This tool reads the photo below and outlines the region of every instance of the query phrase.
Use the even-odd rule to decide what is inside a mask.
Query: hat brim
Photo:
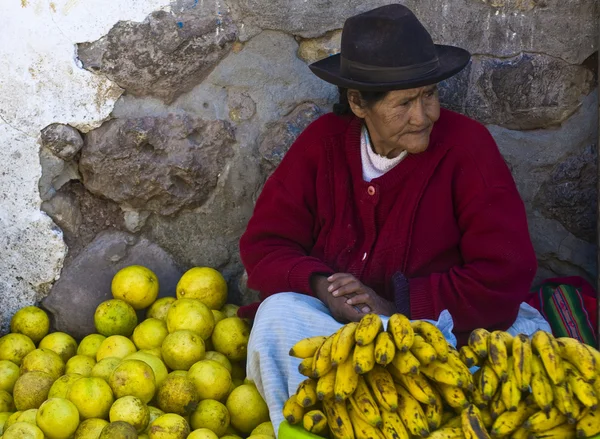
[[[458,47],[446,45],[436,45],[439,63],[438,68],[427,75],[401,81],[380,83],[356,81],[348,78],[342,77],[340,73],[340,54],[333,55],[309,65],[309,67],[314,74],[325,81],[344,88],[368,91],[384,91],[408,89],[421,87],[437,83],[446,79],[461,71],[469,62],[472,55],[466,50]]]

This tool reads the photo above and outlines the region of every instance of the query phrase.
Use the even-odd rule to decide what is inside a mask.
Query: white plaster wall
[[[71,125],[85,132],[100,125],[109,115],[122,90],[105,78],[91,74],[77,66],[75,43],[97,40],[106,34],[114,24],[121,20],[141,21],[152,11],[166,7],[170,0],[0,0],[0,13],[2,23],[0,30],[0,329],[6,330],[11,316],[18,308],[35,302],[46,294],[51,283],[58,277],[67,250],[60,231],[41,210],[38,183],[41,173],[39,158],[39,132],[48,125],[57,122]]]

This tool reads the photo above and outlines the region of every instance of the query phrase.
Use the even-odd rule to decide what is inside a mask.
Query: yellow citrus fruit
[[[185,298],[198,299],[211,309],[219,310],[226,302],[227,298],[227,284],[220,272],[208,267],[194,267],[189,270],[182,276],[177,285],[176,290],[177,299]]]
[[[118,335],[114,335],[106,338],[99,347],[96,357],[96,361],[99,362],[104,358],[113,357],[122,359],[136,351],[135,344],[131,340],[126,337]]]
[[[110,386],[116,398],[121,398],[125,396],[133,396],[137,397],[147,404],[154,396],[156,390],[155,377],[152,368],[145,362],[138,360],[123,360],[117,367],[110,376],[109,381]]]
[[[85,377],[76,381],[71,385],[66,398],[71,401],[77,408],[82,419],[99,418],[106,418],[112,405],[114,400],[112,391],[107,382],[100,378],[94,377]]]
[[[152,355],[162,360],[162,356],[161,347],[156,347],[158,348],[149,349],[145,349],[138,351],[141,352]]]
[[[91,372],[96,363],[95,359],[91,357],[83,355],[76,355],[68,360],[65,366],[65,374],[78,374],[86,377],[91,375]]]
[[[48,334],[50,323],[48,315],[40,308],[33,306],[27,306],[17,311],[13,316],[10,323],[11,332],[26,335],[36,344]]]
[[[104,427],[110,423],[104,419],[93,418],[82,421],[74,434],[73,439],[97,439],[104,428]]]
[[[10,392],[12,392],[15,383],[19,376],[20,372],[18,366],[12,362],[7,360],[0,360],[0,390],[4,390]]]
[[[50,349],[60,356],[65,363],[76,354],[78,348],[77,343],[73,337],[63,332],[55,332],[48,335],[42,339],[38,346],[38,348]]]
[[[90,334],[82,339],[78,347],[77,352],[78,355],[85,355],[91,357],[95,359],[98,350],[103,341],[107,338],[100,334]]]
[[[190,434],[187,438],[188,439],[219,439],[219,438],[215,433],[210,430],[206,428],[202,428],[193,431]]]
[[[139,360],[144,362],[149,365],[152,369],[154,373],[155,381],[157,389],[162,383],[167,376],[168,372],[167,368],[161,359],[153,355],[146,352],[139,351],[124,358],[124,360]]]
[[[167,315],[167,328],[170,333],[180,330],[190,330],[196,332],[205,340],[209,338],[215,326],[214,317],[210,309],[200,301],[195,299],[180,299],[172,304]]]
[[[37,413],[38,409],[31,409],[21,412],[21,413],[17,419],[17,422],[24,422],[29,423],[33,425],[37,425],[36,416],[37,418]]]
[[[169,375],[158,389],[156,401],[160,409],[165,412],[178,414],[182,416],[188,416],[195,408],[198,402],[198,394],[193,382],[187,376],[175,375]]]
[[[231,373],[232,371],[232,364],[226,356],[216,351],[207,351],[205,354],[204,360],[211,360],[215,361],[219,363],[223,366]]]
[[[6,429],[15,423],[18,422],[18,419],[23,412],[24,411],[19,411],[12,413],[6,421],[4,428],[4,431],[6,431]]]
[[[13,398],[11,394],[4,390],[0,390],[0,412],[9,412],[14,411],[15,408]]]
[[[97,439],[138,439],[137,432],[135,428],[126,422],[122,421],[116,421],[105,426],[100,435]]]
[[[221,309],[220,311],[225,314],[226,318],[233,317],[237,317],[239,306],[232,304],[225,304]]]
[[[146,433],[142,433],[137,436],[137,439],[149,439],[148,435]]]
[[[95,377],[101,378],[108,382],[110,376],[116,367],[123,361],[119,358],[113,357],[106,357],[96,363],[91,372],[90,376]]]
[[[4,427],[8,419],[12,414],[11,412],[4,412],[0,413],[0,434],[4,431]]]
[[[229,412],[231,420],[231,424],[237,429],[244,433],[248,434],[263,422],[269,421],[269,413],[267,405],[257,390],[256,386],[249,384],[244,384],[233,390],[227,399],[226,406]]]
[[[69,439],[75,432],[79,424],[79,413],[76,406],[69,400],[62,398],[53,398],[44,402],[39,408],[36,418],[37,425],[48,439]]]
[[[101,303],[97,308],[94,315],[94,321],[96,329],[101,335],[108,336],[119,335],[128,337],[131,336],[138,322],[136,313],[133,307],[123,300],[113,299]]]
[[[140,323],[134,330],[132,338],[138,349],[153,349],[161,346],[164,339],[168,334],[166,323],[162,320],[153,318],[149,318]]]
[[[162,345],[162,356],[167,366],[174,370],[187,370],[195,363],[203,358],[205,353],[205,347],[204,342],[201,336],[194,332],[189,330],[179,330],[168,335]]]
[[[188,376],[194,384],[201,400],[208,399],[220,400],[228,394],[232,381],[230,373],[224,366],[217,362],[212,360],[201,360],[192,365],[188,372]]]
[[[148,430],[148,435],[150,439],[186,439],[190,432],[189,426],[186,420],[182,417],[176,414],[167,413],[167,414],[161,416],[152,422]]]
[[[173,297],[163,297],[158,299],[151,305],[146,314],[147,318],[155,318],[161,320],[166,320],[167,314],[170,307],[177,299]]]
[[[210,399],[201,400],[191,417],[191,425],[193,430],[204,428],[208,429],[215,433],[219,437],[225,434],[230,424],[230,415],[225,405],[218,401]]]
[[[147,433],[150,425],[154,420],[161,416],[165,414],[163,411],[153,406],[148,406],[150,418],[149,419],[148,427],[146,428],[145,433]]]
[[[61,398],[66,398],[71,385],[76,381],[84,377],[78,374],[66,374],[55,380],[50,389],[48,394],[48,398],[60,397]]]
[[[23,358],[20,369],[22,374],[34,371],[38,371],[48,373],[56,379],[63,375],[65,367],[64,362],[58,354],[51,350],[42,348],[32,351]]]
[[[214,309],[210,311],[212,311],[215,322],[215,324],[224,319],[228,317],[224,314],[224,313],[219,310],[214,310]]]
[[[225,355],[230,361],[238,361],[246,359],[247,355],[247,348],[250,332],[250,327],[247,322],[237,317],[229,317],[219,322],[215,327],[212,336],[212,340],[215,350]]]
[[[223,436],[219,439],[242,439],[242,437],[238,435],[232,434],[228,434]]]
[[[28,336],[21,334],[8,334],[1,338],[0,339],[0,360],[5,360],[13,362],[17,365],[21,365],[22,359],[29,353],[35,349],[35,346],[33,342]]]
[[[111,286],[112,293],[114,298],[122,300],[130,304],[134,309],[138,310],[146,308],[152,304],[157,298],[159,290],[159,282],[157,276],[149,269],[145,267],[137,265],[132,265],[122,269],[114,276]]]
[[[248,436],[248,438],[246,439],[272,439],[276,436],[273,435],[263,434],[255,434]]]
[[[47,398],[50,389],[55,379],[49,374],[42,372],[35,371],[26,373],[20,376],[16,382],[13,391],[14,402],[17,410],[22,411],[34,408],[38,408]]]
[[[45,439],[43,431],[39,428],[29,423],[19,422],[12,425],[5,430],[2,439]]]
[[[143,432],[148,426],[150,413],[148,408],[144,402],[138,398],[133,396],[126,396],[116,400],[110,409],[109,418],[111,422],[124,421],[133,426],[137,431],[139,433]]]
[[[273,425],[271,421],[267,421],[260,424],[251,432],[251,436],[254,435],[266,435],[271,437],[275,437],[275,433]]]

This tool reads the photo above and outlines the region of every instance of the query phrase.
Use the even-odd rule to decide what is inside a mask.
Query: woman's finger
[[[348,275],[346,276],[337,278],[335,281],[331,282],[328,288],[328,292],[333,292],[343,286],[348,284],[352,282],[357,282],[355,278],[352,276]]]
[[[346,302],[348,305],[355,306],[366,305],[370,307],[372,307],[373,303],[372,302],[372,298],[369,294],[365,293],[361,293],[348,299]]]
[[[348,273],[335,273],[327,278],[327,279],[329,282],[333,282],[343,278],[349,277],[350,278],[354,278],[354,276]]]
[[[359,293],[361,290],[362,285],[357,281],[355,280],[351,282],[340,287],[332,292],[333,297],[339,297],[351,294]]]

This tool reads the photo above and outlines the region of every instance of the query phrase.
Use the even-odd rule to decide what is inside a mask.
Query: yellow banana
[[[329,372],[333,366],[331,360],[331,352],[333,341],[335,334],[326,339],[319,349],[315,353],[312,368],[312,378],[319,378]]]
[[[375,359],[376,363],[383,366],[387,366],[393,360],[396,351],[396,347],[391,335],[387,332],[381,332],[377,337],[375,343]]]
[[[570,386],[568,382],[564,382],[561,384],[553,386],[554,398],[554,403],[556,407],[559,411],[567,416],[570,420],[575,418],[575,413],[576,407],[574,407],[575,403],[572,392]]]
[[[487,408],[480,408],[480,414],[485,427],[489,430],[492,426],[494,421],[492,418],[490,410],[486,407]]]
[[[376,427],[374,427],[365,421],[359,414],[351,403],[347,403],[347,411],[353,427],[356,439],[378,439],[384,436],[382,435]]]
[[[298,368],[298,372],[302,375],[309,378],[312,377],[313,369],[313,359],[312,357],[310,358],[306,358],[299,363]]]
[[[480,410],[488,406],[488,400],[484,399],[483,394],[480,389],[479,385],[475,385],[472,389],[469,393],[470,393],[470,401],[477,406]],[[479,382],[480,382],[481,368],[474,374],[474,378],[478,384]]]
[[[535,433],[546,431],[563,424],[567,422],[568,418],[556,408],[552,407],[549,412],[539,411],[529,417],[523,425],[527,429]]]
[[[503,336],[507,350],[509,356],[513,354],[512,353],[514,338],[512,335],[505,331],[501,331],[501,335]]]
[[[494,370],[501,381],[504,382],[508,377],[508,354],[507,349],[502,331],[494,331],[489,335],[488,352],[488,361],[490,365]]]
[[[358,375],[354,367],[352,358],[348,358],[345,362],[338,365],[335,380],[334,389],[335,399],[339,402],[344,401],[355,391],[358,384]]]
[[[326,416],[329,428],[336,439],[353,439],[355,438],[352,421],[350,419],[347,409],[346,402],[338,402],[334,399],[325,399],[323,402],[323,407],[325,415]]]
[[[387,332],[391,334],[397,349],[402,352],[408,351],[412,346],[414,339],[414,332],[409,319],[402,314],[397,313],[391,316],[388,321]]]
[[[323,344],[327,337],[321,336],[316,336],[303,339],[298,342],[290,349],[289,354],[290,356],[302,359],[306,359],[314,356],[318,348]]]
[[[593,409],[587,411],[584,416],[579,419],[576,426],[577,432],[577,436],[581,438],[589,437],[593,437],[600,434],[600,409]]]
[[[398,395],[391,376],[389,372],[384,368],[376,364],[373,369],[365,375],[368,384],[376,401],[378,402],[379,406],[388,411],[394,411],[398,409]]]
[[[443,428],[438,430],[431,433],[428,439],[462,439],[465,437],[463,433],[462,428]]]
[[[314,380],[309,378],[309,379],[302,381],[298,387],[296,395],[297,397],[296,402],[300,405],[305,408],[310,407],[316,404],[318,399],[316,390],[317,382]]]
[[[550,380],[543,366],[542,362],[535,354],[531,359],[532,374],[531,385],[532,394],[538,406],[545,412],[549,412],[553,404],[554,398],[554,394]]]
[[[532,348],[530,338],[523,334],[519,334],[514,338],[512,350],[514,361],[514,375],[517,386],[522,392],[527,392],[530,386],[532,373],[531,367]]]
[[[312,410],[304,414],[303,421],[303,426],[305,430],[311,433],[318,435],[322,435],[327,432],[328,427],[327,423],[327,419],[325,415],[322,411],[318,410]]]
[[[511,436],[511,439],[529,439],[530,433],[528,430],[523,427],[519,427]]]
[[[426,365],[437,359],[437,355],[436,351],[431,344],[427,343],[424,338],[417,334],[414,337],[414,341],[410,351],[418,360],[422,365]]]
[[[460,357],[463,362],[466,366],[470,368],[474,366],[480,366],[482,360],[476,352],[472,348],[467,345],[460,347]]]
[[[391,363],[401,374],[415,374],[419,373],[420,364],[416,357],[409,351],[403,352],[397,351]]]
[[[498,391],[490,402],[489,407],[492,419],[495,420],[502,414],[506,411],[506,407],[502,399],[502,395],[501,391]]]
[[[428,423],[423,410],[417,400],[412,397],[403,387],[398,386],[398,413],[409,433],[415,436],[426,437],[429,435],[429,430]]]
[[[490,439],[482,420],[479,409],[473,405],[470,405],[461,412],[461,422],[463,433],[467,439]]]
[[[437,383],[437,387],[443,399],[451,408],[459,409],[465,408],[470,404],[465,394],[461,388],[441,383]]]
[[[444,405],[441,396],[437,390],[432,388],[432,390],[435,400],[433,403],[426,404],[424,410],[426,419],[427,419],[429,430],[433,431],[439,428],[443,423],[444,409]]]
[[[396,412],[389,412],[384,410],[382,412],[383,424],[381,430],[386,439],[409,439],[409,435],[404,425],[399,416]]]
[[[576,433],[575,425],[567,423],[559,426],[546,431],[534,434],[535,439],[573,439],[577,438]]]
[[[382,331],[383,325],[380,317],[376,314],[370,313],[362,317],[356,329],[355,334],[355,341],[357,345],[362,346],[369,344],[374,342],[378,334]]]
[[[334,391],[337,369],[331,369],[328,373],[318,379],[316,389],[317,394],[317,398],[322,401],[323,399],[334,397],[335,395]]]
[[[560,384],[564,381],[565,377],[564,369],[560,360],[560,350],[556,339],[550,334],[544,331],[537,331],[532,338],[532,345],[534,350],[539,356],[549,377],[553,384]]]
[[[500,437],[509,435],[516,431],[527,419],[531,413],[531,409],[528,408],[524,401],[521,401],[516,411],[507,411],[500,415],[494,422],[492,426],[491,433],[492,437]]]
[[[430,344],[434,347],[439,361],[444,362],[447,360],[448,352],[448,343],[439,329],[429,322],[419,320],[411,322],[414,331],[420,335]]]
[[[352,322],[345,325],[337,332],[332,344],[331,353],[331,360],[333,365],[337,365],[346,361],[350,356],[355,345],[355,333],[358,323],[356,322]]]
[[[365,420],[374,426],[380,427],[382,424],[382,417],[378,405],[371,392],[365,380],[362,376],[359,376],[356,390],[350,399],[356,404],[358,412],[365,416]]]
[[[400,374],[400,382],[409,392],[413,397],[423,404],[433,404],[437,400],[433,389],[429,382],[422,374],[408,375],[404,375]]]
[[[287,422],[292,425],[300,423],[303,419],[304,412],[304,408],[297,403],[296,395],[294,394],[284,403],[283,410],[283,415]]]
[[[481,373],[480,373],[478,382],[478,386],[482,393],[484,400],[490,401],[497,391],[499,387],[500,383],[498,377],[491,366],[486,362],[480,369]]]
[[[361,346],[355,346],[352,363],[356,373],[361,374],[365,374],[373,368],[375,364],[375,343],[371,343]]]
[[[462,428],[462,420],[461,415],[456,416],[456,414],[455,413],[451,413],[452,417],[448,420],[447,421],[442,423],[442,428]]]
[[[592,385],[585,381],[583,377],[577,369],[569,362],[565,360],[563,364],[566,374],[566,379],[570,386],[572,392],[585,407],[594,408],[598,406],[598,397]]]
[[[479,328],[472,331],[469,337],[468,341],[468,345],[480,358],[485,359],[488,357],[488,349],[490,332],[483,328]]]
[[[598,374],[598,368],[600,368],[600,364],[597,364],[596,360],[593,354],[592,348],[585,344],[573,338],[562,337],[556,339],[559,348],[560,356],[564,359],[568,361],[576,367],[584,379],[589,382],[593,382],[596,378]]]
[[[447,363],[443,363],[438,360],[436,360],[427,365],[422,365],[419,370],[427,377],[433,381],[463,388],[467,382],[463,374],[452,367]]]
[[[514,375],[514,369],[513,364],[515,358],[511,357],[508,360],[508,377],[504,383],[502,383],[501,391],[504,404],[509,412],[513,412],[517,410],[519,403],[521,400],[522,395],[521,391],[517,385]]]
[[[453,347],[449,347],[449,353],[447,362],[450,367],[452,367],[462,374],[465,382],[465,388],[472,390],[474,383],[473,376],[470,371],[468,367],[461,361],[459,352]]]

